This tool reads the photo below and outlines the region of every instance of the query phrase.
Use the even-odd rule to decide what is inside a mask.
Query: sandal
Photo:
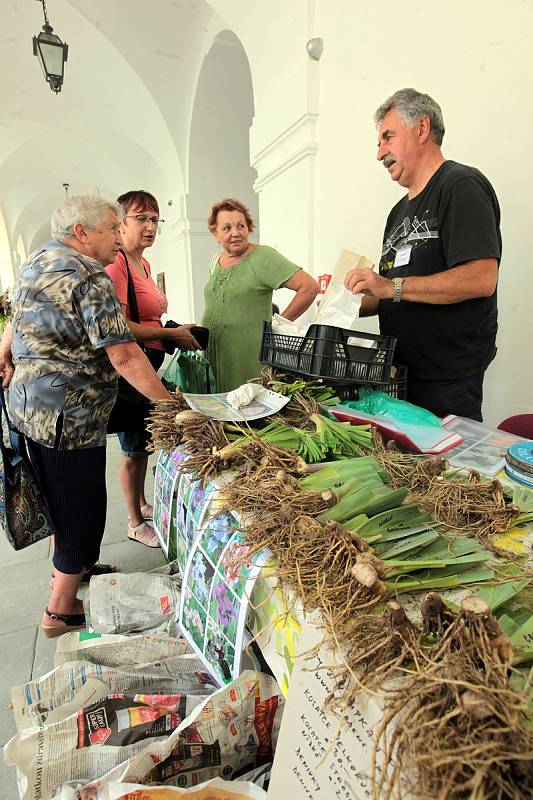
[[[45,613],[52,619],[65,623],[64,625],[49,625],[42,623],[41,626],[46,637],[50,638],[58,636],[68,632],[86,629],[86,618],[85,614],[60,614],[51,612],[46,608]]]
[[[143,505],[140,509],[144,519],[147,520],[153,520],[153,507],[152,505],[147,503],[148,504]]]
[[[159,539],[153,528],[145,521],[142,521],[139,525],[133,526],[128,523],[128,538],[133,541],[144,545],[151,548],[159,548],[160,544]],[[151,535],[145,541],[137,536],[143,531],[149,532]]]
[[[114,573],[118,571],[116,566],[108,564],[95,563],[92,568],[83,574],[80,580],[80,583],[89,583],[93,576]],[[54,584],[55,575],[53,572],[49,584],[52,589]]]
[[[111,573],[115,573],[119,570],[115,565],[100,563],[95,563],[92,568],[83,574],[81,578],[81,583],[89,583],[92,577]]]

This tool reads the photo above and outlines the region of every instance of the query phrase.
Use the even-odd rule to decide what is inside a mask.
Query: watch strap
[[[394,285],[394,289],[393,302],[398,303],[401,301],[401,297],[404,280],[403,278],[394,278],[393,281]]]

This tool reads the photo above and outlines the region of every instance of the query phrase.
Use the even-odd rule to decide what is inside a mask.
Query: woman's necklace
[[[222,268],[219,263],[219,268],[216,275],[216,283],[220,289],[222,287],[227,283],[234,269],[231,268]]]

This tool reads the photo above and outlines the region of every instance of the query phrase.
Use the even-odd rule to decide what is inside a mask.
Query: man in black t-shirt
[[[392,209],[387,219],[378,274],[368,269],[355,269],[347,274],[345,284],[352,292],[364,294],[360,316],[379,313],[381,334],[398,337],[395,361],[408,366],[408,400],[441,416],[452,413],[481,421],[482,386],[485,370],[496,354],[497,308],[496,290],[501,253],[500,212],[494,189],[478,169],[445,160],[441,151],[444,127],[441,109],[432,98],[413,89],[404,89],[395,93],[376,111],[375,120],[378,131],[378,157],[394,180],[409,191]]]

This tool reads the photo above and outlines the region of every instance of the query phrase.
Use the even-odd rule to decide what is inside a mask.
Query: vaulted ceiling
[[[32,53],[32,36],[40,31],[43,20],[41,3],[30,0],[3,0],[0,42],[0,67],[4,80],[0,109],[0,203],[12,252],[20,235],[27,251],[43,234],[52,211],[64,197],[63,182],[70,183],[70,194],[98,191],[112,198],[127,185],[150,176],[151,182],[170,197],[184,191],[189,126],[207,31],[217,15],[205,0],[150,0],[149,4],[122,0],[47,0],[48,16],[56,34],[70,46],[62,93],[52,94]]]

